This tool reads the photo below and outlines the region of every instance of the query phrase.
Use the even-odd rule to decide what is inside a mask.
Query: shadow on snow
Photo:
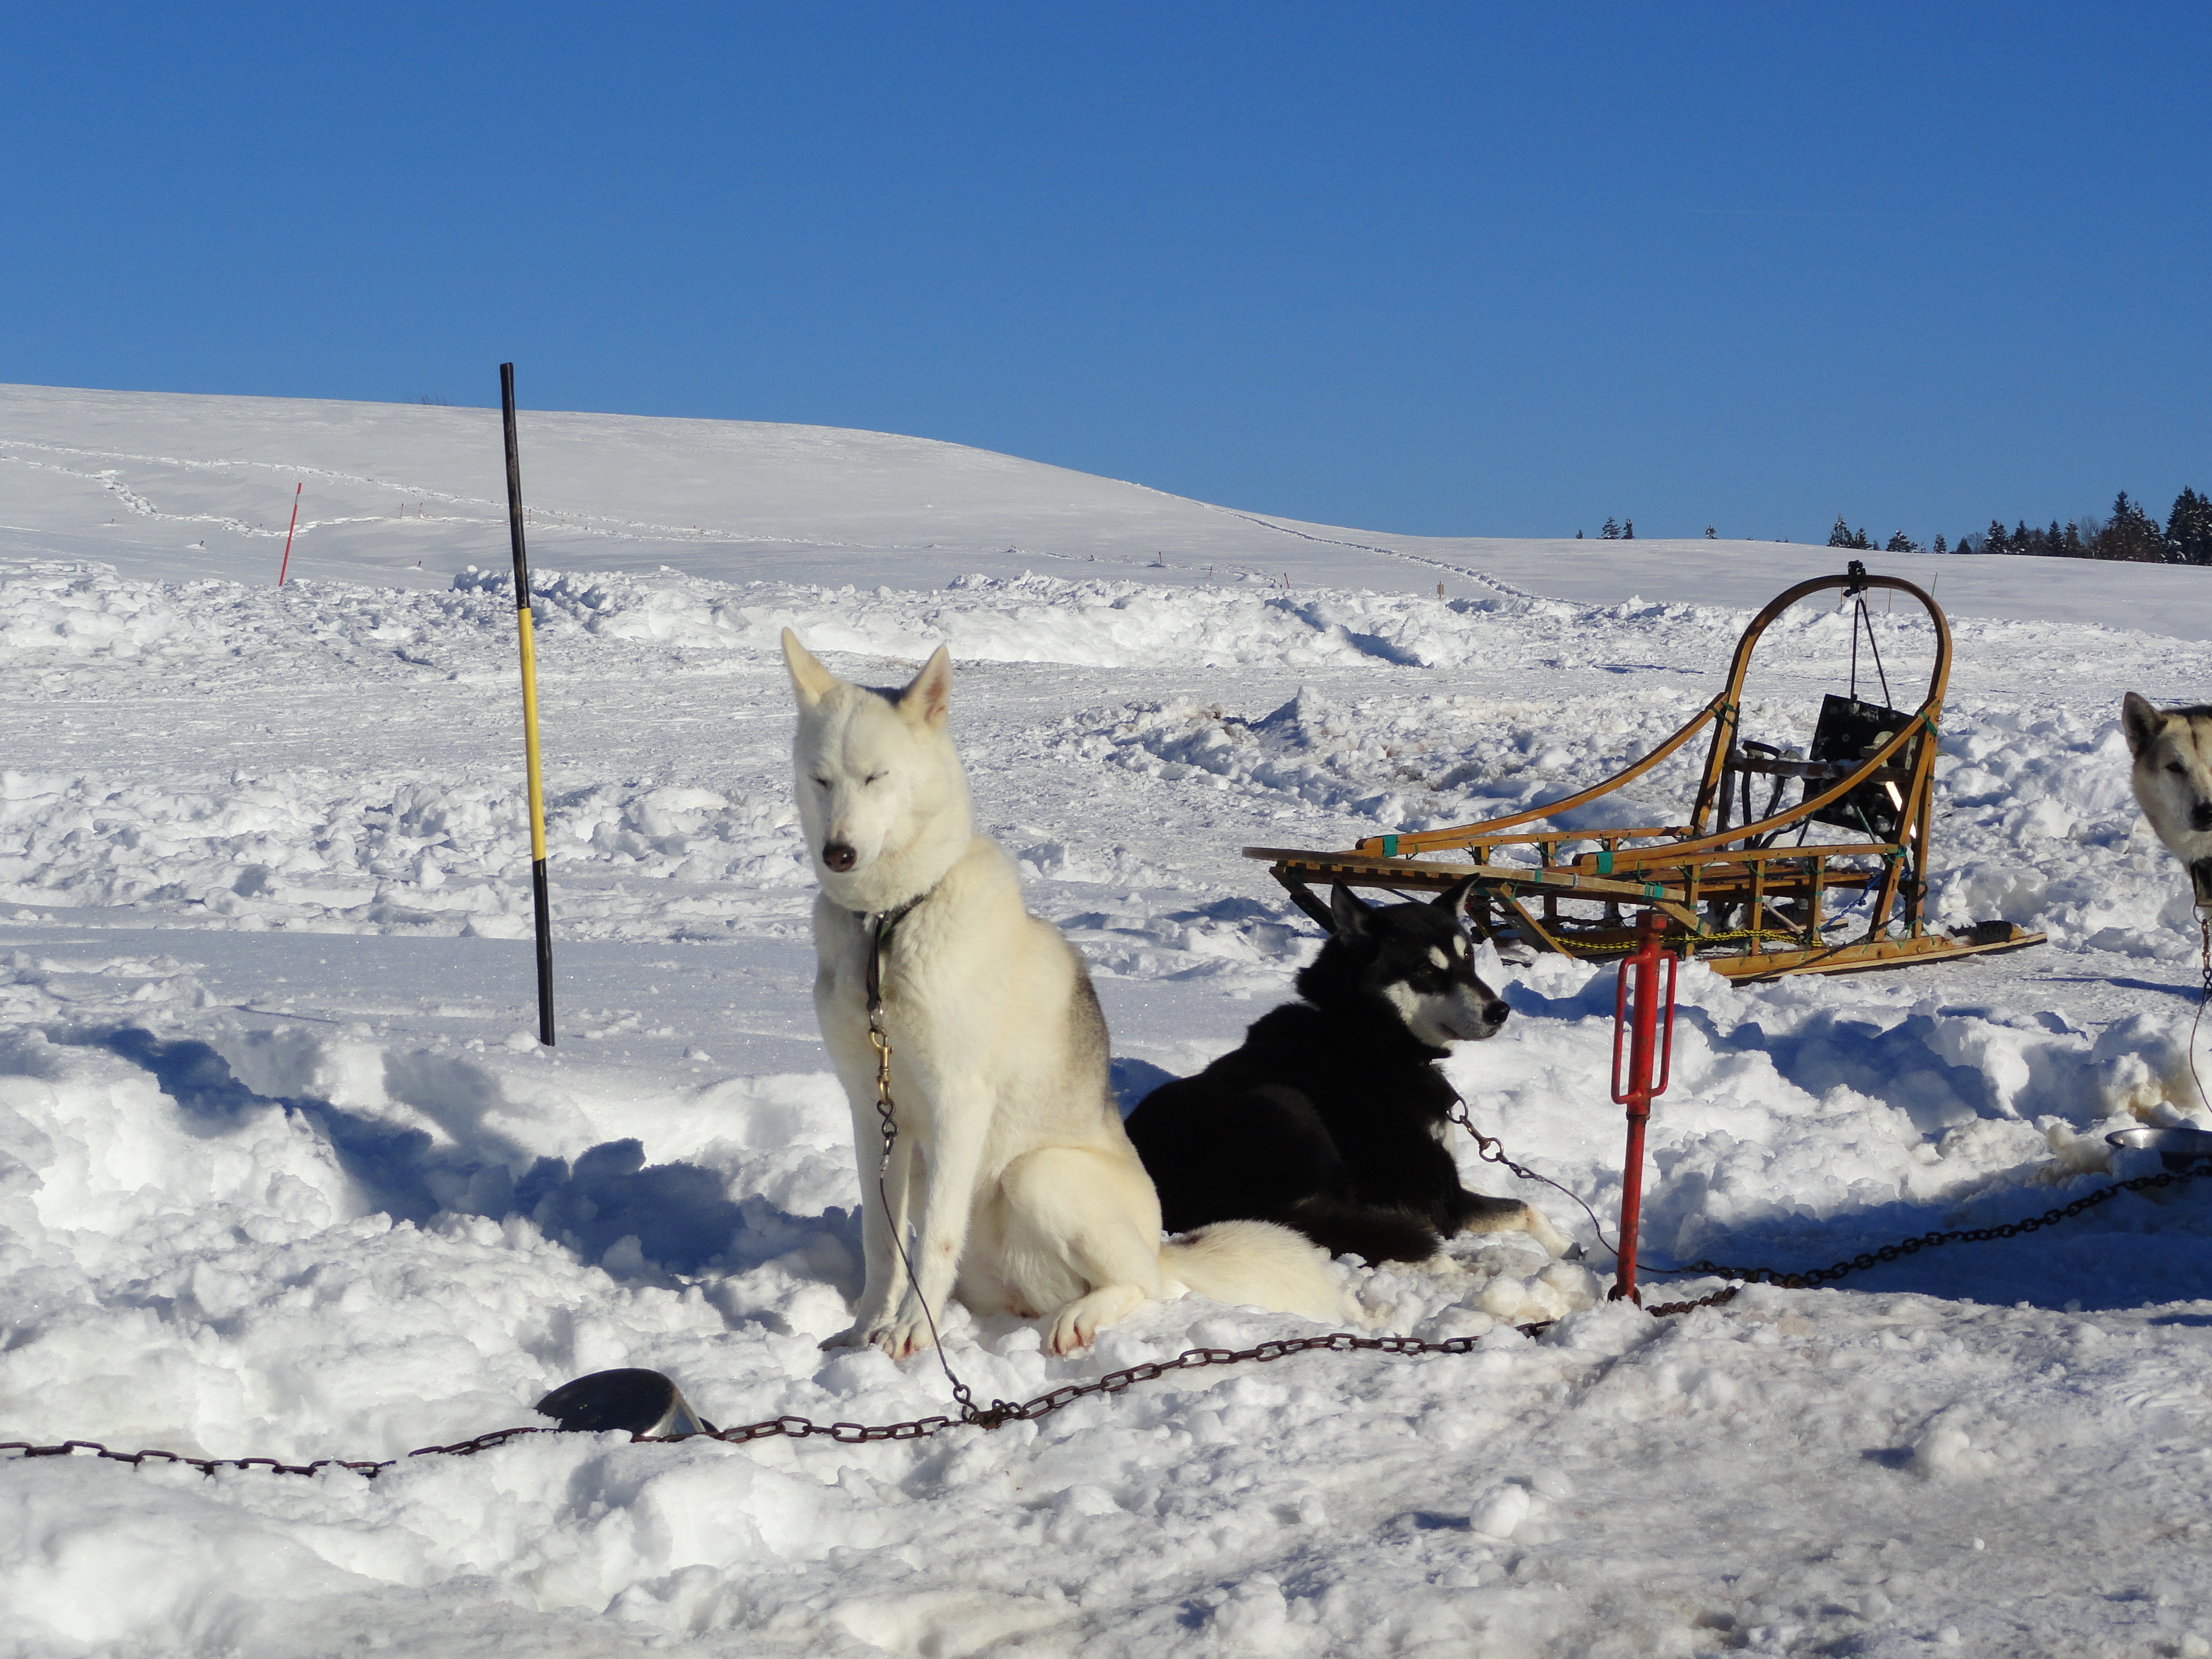
[[[621,1279],[744,1269],[799,1249],[827,1229],[857,1246],[857,1226],[843,1210],[813,1218],[792,1217],[755,1194],[733,1201],[720,1174],[693,1164],[647,1164],[641,1141],[629,1138],[592,1146],[571,1160],[532,1155],[482,1121],[498,1097],[495,1081],[471,1067],[465,1103],[436,1115],[454,1139],[441,1145],[426,1130],[316,1098],[260,1095],[240,1081],[222,1054],[204,1041],[161,1038],[141,1027],[56,1035],[52,1040],[106,1049],[145,1069],[193,1127],[216,1133],[246,1115],[274,1108],[313,1125],[368,1207],[422,1227],[442,1213],[527,1218],[546,1234]]]

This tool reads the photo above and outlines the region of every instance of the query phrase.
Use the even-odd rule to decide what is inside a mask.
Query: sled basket
[[[1724,690],[1678,731],[1614,777],[1561,800],[1456,828],[1370,836],[1342,854],[1249,847],[1304,911],[1328,927],[1328,906],[1311,890],[1320,884],[1418,891],[1442,890],[1472,876],[1465,908],[1478,933],[1535,950],[1606,960],[1631,949],[1640,915],[1664,914],[1671,947],[1734,979],[1883,968],[2036,945],[2045,937],[1996,920],[1949,932],[1929,929],[1923,915],[1937,735],[1953,648],[1947,621],[1930,595],[1904,579],[1868,574],[1856,560],[1845,574],[1813,579],[1788,588],[1756,616],[1739,640]],[[1802,599],[1837,590],[1852,613],[1853,677],[1848,695],[1827,694],[1802,759],[1741,734],[1743,689],[1757,644],[1773,622]],[[1867,593],[1882,590],[1921,605],[1934,631],[1934,657],[1923,702],[1908,712],[1857,697],[1859,628],[1875,644]],[[1542,830],[1543,820],[1590,807],[1653,769],[1710,726],[1711,740],[1695,795],[1679,824],[1598,829]],[[1842,833],[1843,838],[1809,839],[1814,826]]]

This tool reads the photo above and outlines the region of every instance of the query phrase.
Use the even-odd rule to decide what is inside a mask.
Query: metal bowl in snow
[[[2166,1170],[2177,1172],[2190,1169],[2203,1160],[2212,1159],[2212,1132],[2188,1127],[2143,1127],[2130,1128],[2106,1135],[2109,1144],[2125,1150],[2154,1152],[2159,1154]]]
[[[714,1431],[714,1426],[697,1416],[674,1382],[660,1372],[640,1369],[617,1369],[599,1372],[562,1384],[536,1404],[536,1412],[556,1419],[562,1431],[625,1431],[639,1436],[665,1438]]]

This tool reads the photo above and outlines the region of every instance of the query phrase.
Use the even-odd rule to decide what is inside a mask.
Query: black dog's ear
[[[2155,741],[2162,724],[2161,713],[2139,694],[2130,692],[2124,696],[2123,707],[2123,726],[2131,757],[2139,758]]]
[[[1331,915],[1336,936],[1351,942],[1362,937],[1365,931],[1366,920],[1372,908],[1357,896],[1350,887],[1340,884],[1334,886],[1331,905]]]
[[[1466,899],[1474,878],[1471,876],[1462,879],[1440,893],[1431,902],[1434,907],[1444,910],[1463,922],[1467,920],[1464,906]]]

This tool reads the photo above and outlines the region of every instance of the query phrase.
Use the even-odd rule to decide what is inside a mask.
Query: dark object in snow
[[[617,1431],[658,1437],[716,1431],[713,1425],[699,1417],[672,1380],[655,1370],[624,1367],[595,1373],[562,1385],[539,1401],[532,1409],[555,1419],[562,1431],[587,1432]]]
[[[2181,1127],[2143,1127],[2112,1133],[2106,1137],[2109,1144],[2125,1150],[2152,1151],[2160,1154],[2164,1169],[2178,1173],[2212,1157],[2212,1131]]]

